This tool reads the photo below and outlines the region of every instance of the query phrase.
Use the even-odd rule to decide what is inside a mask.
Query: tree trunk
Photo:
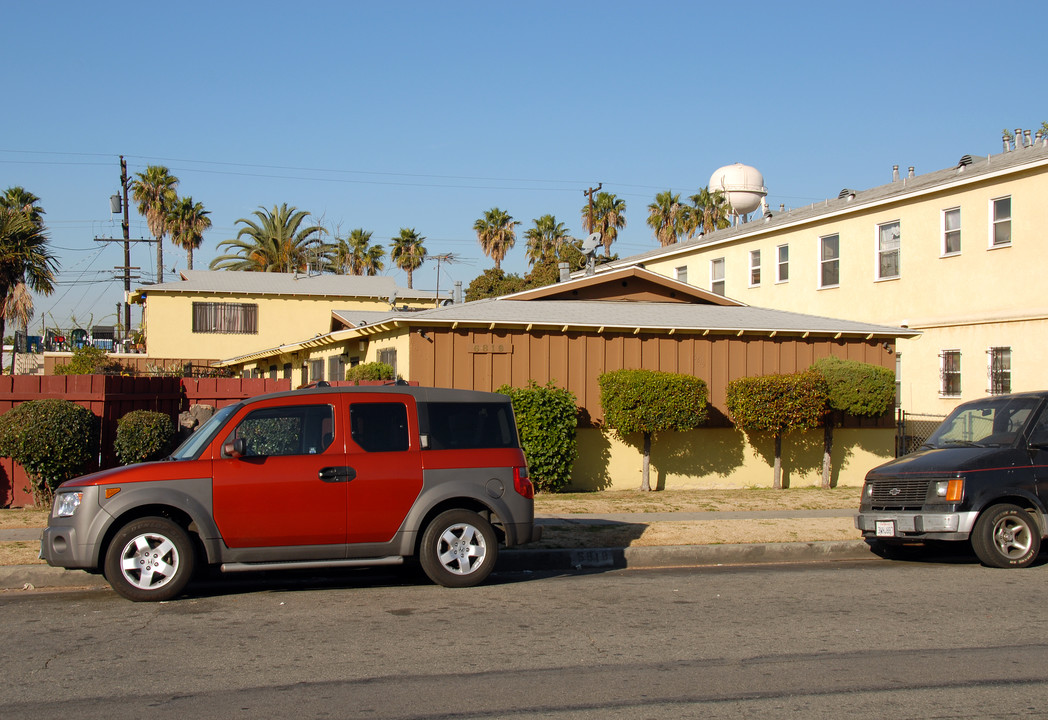
[[[643,439],[642,475],[641,491],[651,491],[649,479],[650,475],[650,458],[651,436],[649,432],[643,432]]]
[[[158,284],[163,283],[163,259],[162,244],[163,236],[159,236],[157,239],[157,277],[156,281]]]
[[[776,433],[774,440],[774,454],[773,489],[782,489],[781,462],[782,437],[781,433]]]
[[[830,482],[831,468],[831,455],[833,439],[833,420],[828,418],[824,426],[824,450],[822,470],[822,489],[829,489],[831,486]]]

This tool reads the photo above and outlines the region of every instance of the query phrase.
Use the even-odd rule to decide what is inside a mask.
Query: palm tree
[[[686,225],[686,208],[680,204],[680,196],[669,191],[664,191],[656,195],[653,203],[648,205],[649,213],[647,224],[654,230],[654,235],[663,247],[676,243],[685,231]]]
[[[352,231],[348,239],[349,249],[349,274],[373,276],[384,269],[383,258],[385,254],[383,246],[378,244],[373,245],[370,243],[373,232],[358,228]]]
[[[613,193],[601,192],[594,197],[594,215],[592,227],[590,223],[588,202],[582,209],[582,219],[583,227],[587,233],[600,232],[606,258],[610,256],[610,247],[617,238],[618,230],[626,226],[626,219],[625,214],[626,204],[624,200],[620,199]]]
[[[214,258],[208,267],[213,270],[223,270],[273,272],[306,271],[312,262],[324,269],[334,262],[334,247],[320,241],[320,235],[328,231],[317,225],[302,227],[309,214],[285,203],[268,210],[262,207],[252,213],[258,221],[245,218],[238,219],[235,223],[245,225],[239,231],[236,238],[218,242],[218,248],[228,247],[231,251]]]
[[[562,245],[570,240],[567,228],[552,215],[548,214],[533,220],[534,227],[527,229],[524,234],[527,242],[527,255],[530,265],[555,257]]]
[[[413,271],[421,266],[428,254],[422,243],[426,238],[418,234],[415,229],[401,228],[399,236],[393,238],[391,244],[390,258],[395,265],[407,273],[407,285],[408,289],[413,289]]]
[[[49,296],[54,290],[55,275],[58,263],[47,247],[48,239],[41,217],[45,213],[38,205],[39,198],[16,187],[8,189],[0,199],[0,305],[0,338],[4,335],[7,317],[20,320],[27,315],[26,324],[32,315],[32,302],[26,289]]]
[[[514,221],[510,215],[495,206],[490,210],[485,212],[484,217],[475,221],[473,228],[476,232],[484,253],[494,261],[496,269],[501,269],[501,262],[515,243],[515,235],[514,226],[519,225],[519,221]]]
[[[34,314],[34,305],[31,293],[25,283],[20,280],[11,290],[4,302],[3,311],[3,319],[15,322],[17,327],[21,328],[23,334],[28,335],[28,325]],[[11,374],[15,374],[17,343],[12,343]],[[4,332],[0,328],[0,333]]]
[[[710,192],[707,185],[695,195],[689,196],[692,206],[687,208],[687,231],[689,239],[697,233],[704,234],[730,226],[730,207],[722,192],[718,190]]]
[[[192,197],[185,197],[177,200],[171,210],[168,217],[168,225],[174,243],[187,251],[187,265],[189,270],[193,270],[193,251],[202,245],[202,233],[213,226],[208,213],[200,202],[194,203]]]
[[[177,199],[176,187],[179,181],[177,177],[172,176],[166,166],[147,166],[145,172],[136,174],[136,179],[131,182],[132,199],[137,203],[137,211],[146,218],[149,229],[157,240],[157,283],[163,283],[163,264],[162,239],[169,229],[168,220],[170,212]]]

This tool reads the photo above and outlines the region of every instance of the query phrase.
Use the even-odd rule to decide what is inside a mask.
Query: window
[[[877,280],[898,278],[900,274],[901,230],[899,220],[894,222],[878,225],[878,261]]]
[[[835,287],[839,285],[839,235],[835,234],[819,238],[820,250],[820,288]]]
[[[675,268],[675,276],[676,280],[680,282],[687,283],[688,279],[687,278],[687,266],[683,266]]]
[[[234,439],[243,439],[245,443],[244,456],[281,456],[323,453],[332,442],[333,408],[329,405],[307,405],[259,409],[252,412],[239,423],[234,433]]]
[[[323,359],[311,359],[309,362],[309,382],[315,382],[325,380],[324,373],[324,363]]]
[[[468,403],[432,402],[419,405],[420,422],[426,426],[420,431],[425,434],[426,442],[423,447],[433,450],[495,448],[511,448],[517,446],[517,432],[513,421],[512,406],[508,403]]]
[[[724,258],[711,260],[710,265],[710,287],[712,292],[719,295],[725,295],[725,263]]]
[[[961,354],[959,350],[945,350],[940,354],[941,380],[940,395],[944,397],[961,396]]]
[[[396,377],[397,371],[397,352],[395,348],[391,348],[387,349],[381,349],[377,351],[377,362],[384,363],[392,367]]]
[[[269,365],[268,375],[269,379],[277,379],[277,369],[276,365]]]
[[[1011,244],[1011,197],[1007,197],[992,200],[992,224],[991,247],[1005,246]]]
[[[194,302],[192,306],[192,333],[257,334],[258,330],[258,304],[230,303],[216,303]]]
[[[282,373],[281,377],[284,379],[291,379],[292,373],[292,365],[289,363],[284,363],[282,367]],[[270,377],[276,378],[275,373]]]
[[[407,419],[407,407],[402,403],[354,403],[350,410],[351,437],[356,444],[366,452],[383,452],[404,451],[409,449],[409,441]]]
[[[988,365],[989,393],[993,395],[1002,394],[1007,394],[1011,392],[1011,347],[991,347],[988,351]]]
[[[328,357],[328,379],[332,381],[339,381],[344,380],[346,371],[345,366],[345,358],[341,355]]]
[[[943,238],[942,255],[949,255],[961,253],[960,208],[954,208],[943,211]]]
[[[760,250],[754,250],[749,252],[750,264],[749,285],[752,287],[759,286],[761,281],[761,254]]]
[[[776,281],[780,283],[789,281],[789,245],[782,245],[777,247],[777,276]]]

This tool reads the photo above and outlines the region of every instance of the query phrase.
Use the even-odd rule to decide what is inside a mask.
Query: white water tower
[[[739,163],[718,168],[712,175],[709,182],[709,192],[720,190],[732,209],[733,215],[744,220],[747,215],[755,211],[761,204],[767,194],[767,190],[764,186],[763,176],[756,168]]]

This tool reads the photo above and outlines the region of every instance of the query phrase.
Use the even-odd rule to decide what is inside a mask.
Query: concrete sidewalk
[[[587,569],[628,569],[793,563],[870,559],[874,557],[864,541],[841,541],[628,547],[580,549],[517,549],[501,551],[497,565],[498,571],[569,571]],[[796,510],[790,511],[637,513],[544,515],[536,517],[536,524],[544,526],[630,524],[711,520],[817,518],[853,517],[856,513],[851,510]],[[41,565],[0,566],[0,590],[50,588],[80,588],[106,586],[104,577],[77,570],[68,570]],[[0,530],[0,541],[39,541],[42,528]]]

